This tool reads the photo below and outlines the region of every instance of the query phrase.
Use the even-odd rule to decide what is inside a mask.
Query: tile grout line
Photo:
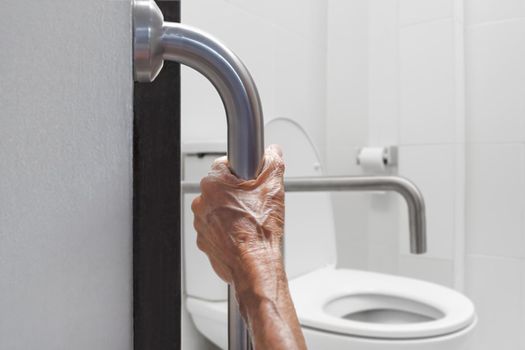
[[[454,38],[456,89],[456,139],[455,166],[456,196],[454,206],[455,224],[454,231],[455,235],[454,254],[454,287],[461,292],[465,292],[466,258],[466,157],[466,83],[465,75],[466,73],[465,64],[465,34],[464,19],[465,15],[464,0],[454,0]]]
[[[452,21],[454,20],[454,15],[450,16],[446,16],[432,19],[418,21],[409,23],[401,24],[399,26],[401,30],[415,26],[426,24],[432,24],[441,22]]]
[[[469,24],[469,23],[466,24],[466,28],[470,30],[471,29],[477,28],[489,25],[502,24],[510,22],[515,22],[525,20],[525,16],[521,16],[523,17],[516,17],[501,19],[496,20],[492,20],[481,22]]]
[[[489,254],[477,253],[468,253],[467,255],[470,259],[470,257],[475,258],[480,258],[489,259],[500,260],[511,261],[517,263],[524,263],[525,265],[525,259],[524,257],[516,256],[493,255]]]

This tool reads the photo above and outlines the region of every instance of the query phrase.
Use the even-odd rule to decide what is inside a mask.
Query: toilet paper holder
[[[385,147],[364,147],[357,149],[356,160],[356,165],[362,165],[363,161],[363,157],[370,157],[370,153],[373,157],[379,157],[382,159],[375,159],[378,161],[382,162],[384,167],[392,167],[398,165],[398,146],[387,146]]]

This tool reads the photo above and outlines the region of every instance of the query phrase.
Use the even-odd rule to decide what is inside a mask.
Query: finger
[[[208,254],[208,247],[206,243],[205,238],[204,240],[200,234],[198,234],[196,240],[196,244],[198,249],[203,252],[203,253]]]
[[[191,205],[191,209],[195,216],[200,215],[202,212],[202,197],[199,195],[193,200]]]
[[[225,171],[229,172],[229,164],[228,160],[226,156],[225,156],[215,159],[211,166],[211,171],[218,172],[225,172]]]
[[[282,153],[280,145],[271,144],[266,150],[260,167],[260,171],[256,179],[246,180],[238,183],[239,188],[250,190],[256,188],[270,179],[273,179],[277,177],[282,177],[284,173],[284,162],[282,158]]]
[[[284,159],[283,161],[281,146],[273,144],[266,149],[264,162],[265,160],[264,168],[262,172],[268,174],[276,171],[278,176],[282,176],[284,172]]]
[[[208,257],[212,266],[212,267],[216,273],[223,281],[227,283],[231,283],[232,278],[229,269],[218,260],[213,257],[209,255],[208,256]]]
[[[202,235],[205,230],[205,225],[204,221],[197,217],[195,217],[193,222],[193,226],[198,235],[198,236]]]
[[[212,182],[213,181],[225,184],[234,185],[238,185],[242,180],[237,177],[232,171],[230,167],[230,163],[226,157],[221,157],[216,159],[212,165],[208,176]]]
[[[201,179],[200,184],[201,196],[201,201],[203,201],[202,197],[203,198],[209,199],[208,197],[214,193],[214,189],[215,177],[209,175]]]
[[[283,154],[281,146],[276,144],[271,144],[271,145],[267,147],[267,152],[277,156],[282,159],[283,158]]]

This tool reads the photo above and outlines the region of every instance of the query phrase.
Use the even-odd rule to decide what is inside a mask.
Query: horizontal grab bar
[[[426,218],[424,198],[422,194],[415,184],[406,178],[395,176],[348,176],[346,177],[305,177],[285,178],[284,183],[286,192],[298,192],[351,191],[355,192],[368,191],[391,191],[399,193],[404,199],[407,204],[409,216],[410,244],[410,251],[414,254],[421,254],[425,253],[427,249],[426,240]],[[200,183],[183,181],[181,184],[181,189],[183,193],[200,193]]]

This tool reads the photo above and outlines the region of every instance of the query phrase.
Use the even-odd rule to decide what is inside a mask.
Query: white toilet
[[[455,350],[460,348],[477,322],[474,307],[470,300],[454,290],[428,282],[395,276],[362,271],[335,268],[336,259],[335,238],[330,198],[328,193],[288,193],[286,197],[285,257],[292,297],[306,338],[309,349],[395,350],[400,349],[435,350]],[[196,327],[203,335],[222,349],[227,349],[227,294],[225,284],[215,276],[205,256],[196,249],[190,206],[192,195],[185,195],[184,242],[184,260],[186,306]],[[266,144],[277,143],[282,146],[286,164],[286,176],[322,176],[315,149],[302,128],[294,122],[286,119],[274,119],[265,126]],[[225,143],[185,144],[184,172],[186,180],[197,180],[205,174],[212,160],[225,150]]]

